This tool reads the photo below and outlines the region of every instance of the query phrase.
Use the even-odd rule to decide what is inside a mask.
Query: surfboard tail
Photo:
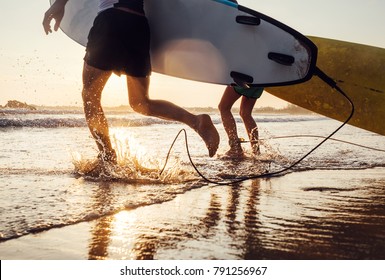
[[[249,16],[237,18],[237,22],[244,25],[251,25],[255,26],[255,33],[260,33],[261,38],[271,41],[269,48],[264,52],[265,59],[271,63],[265,63],[275,70],[270,72],[279,77],[274,80],[265,82],[255,79],[252,86],[266,87],[275,86],[281,86],[302,83],[310,80],[315,73],[316,69],[318,50],[317,46],[307,37],[290,27],[266,15],[241,5],[237,5],[237,9],[243,13],[245,13]],[[241,73],[248,76],[247,73]]]

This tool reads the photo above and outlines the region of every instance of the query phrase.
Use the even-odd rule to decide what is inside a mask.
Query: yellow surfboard
[[[383,135],[385,135],[385,49],[364,45],[323,38],[313,37],[308,37],[318,46],[318,54],[317,67],[336,81],[339,87],[350,97],[354,104],[355,108],[355,112],[349,124]],[[332,89],[317,76],[313,76],[310,80],[304,83],[290,86],[265,88],[267,92],[286,101],[320,114],[341,121],[345,121],[349,115],[351,110],[351,106],[345,98],[335,90]]]

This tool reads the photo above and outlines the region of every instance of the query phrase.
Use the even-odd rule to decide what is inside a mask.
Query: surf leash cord
[[[265,139],[260,139],[261,141],[265,140],[276,139],[298,138],[320,138],[324,139],[326,138],[325,136],[317,135],[297,134],[299,135],[287,135],[275,136],[269,137]],[[335,138],[329,138],[329,140],[332,140],[338,142],[347,144],[374,151],[383,152],[385,152],[385,149],[376,148],[351,142]],[[250,141],[248,140],[244,140],[242,137],[240,143],[250,143]]]
[[[176,136],[168,151],[165,163],[162,169],[159,174],[161,175],[165,169],[172,149],[176,141],[181,133],[184,132],[185,142],[186,149],[189,160],[192,166],[202,179],[209,183],[217,185],[228,185],[240,183],[249,180],[281,176],[285,175],[285,173],[297,165],[301,162],[316,150],[333,136],[341,129],[350,121],[354,114],[355,110],[354,104],[350,98],[337,84],[334,80],[317,67],[316,67],[314,75],[319,77],[323,81],[339,93],[347,100],[351,107],[350,113],[346,120],[336,129],[308,152],[299,159],[293,163],[286,167],[280,170],[276,171],[270,172],[254,175],[242,176],[226,181],[219,181],[213,180],[208,178],[203,174],[199,170],[194,163],[191,157],[188,144],[187,133],[185,129],[181,129]]]

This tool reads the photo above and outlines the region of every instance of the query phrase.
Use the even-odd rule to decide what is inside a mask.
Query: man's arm
[[[45,31],[46,35],[52,32],[51,25],[51,20],[55,18],[55,21],[54,30],[57,31],[60,25],[62,19],[64,15],[65,7],[65,6],[68,1],[69,0],[56,0],[52,6],[47,10],[44,16],[43,23],[43,27]]]

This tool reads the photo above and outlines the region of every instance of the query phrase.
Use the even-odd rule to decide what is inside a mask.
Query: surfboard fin
[[[255,26],[260,25],[261,21],[260,18],[249,16],[242,16],[240,15],[236,17],[236,22],[242,24],[249,25],[253,25]]]
[[[245,74],[234,71],[231,71],[230,75],[233,79],[235,83],[236,84],[241,87],[244,88],[250,88],[250,84],[252,84],[254,79],[250,76]]]
[[[268,54],[268,58],[278,63],[286,66],[290,66],[295,62],[295,58],[292,56],[284,54],[273,52],[269,52]]]

